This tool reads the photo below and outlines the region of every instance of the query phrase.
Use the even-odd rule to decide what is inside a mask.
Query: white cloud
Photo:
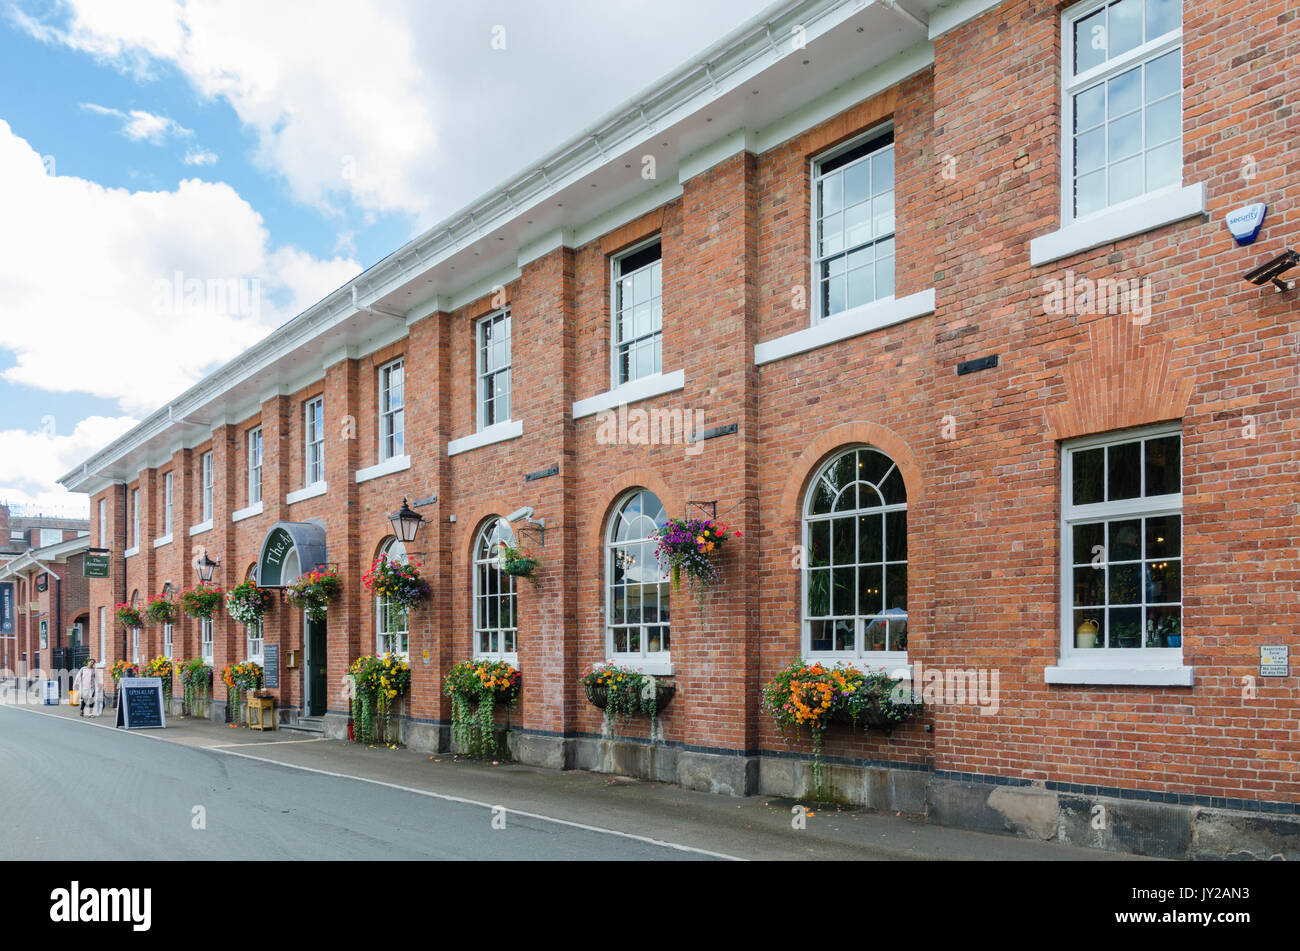
[[[183,160],[186,165],[196,166],[200,167],[215,164],[219,161],[219,156],[214,152],[204,149],[193,149],[188,151]]]
[[[117,109],[92,103],[81,103],[81,108],[95,113],[120,119],[123,123],[120,132],[132,141],[146,141],[155,145],[162,145],[168,136],[189,137],[194,132],[167,117],[135,109],[125,113]]]
[[[10,14],[17,25],[39,39],[69,46],[144,78],[162,63],[180,70],[204,97],[225,99],[258,137],[257,162],[283,175],[296,199],[324,210],[335,210],[336,196],[346,195],[367,211],[421,213],[432,202],[432,159],[436,151],[429,78],[421,61],[435,54],[431,48],[417,49],[410,22],[410,4],[373,4],[360,15],[353,0],[266,3],[262,0],[138,0],[111,7],[95,0],[66,0],[54,20],[39,20],[20,11]]]
[[[227,184],[184,180],[172,191],[133,191],[107,188],[79,178],[48,175],[37,152],[0,119],[0,204],[6,225],[0,229],[0,300],[4,300],[4,346],[14,352],[17,363],[2,373],[6,380],[47,390],[89,393],[118,400],[128,414],[152,411],[199,380],[205,372],[231,358],[361,271],[359,263],[347,258],[318,259],[294,247],[273,247],[261,216]]]
[[[0,501],[46,513],[88,516],[88,499],[86,495],[70,493],[57,483],[57,479],[78,465],[89,456],[130,429],[137,421],[129,417],[109,417],[93,416],[79,422],[70,434],[60,436],[57,432],[0,431]]]

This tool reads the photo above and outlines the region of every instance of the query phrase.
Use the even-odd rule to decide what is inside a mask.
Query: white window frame
[[[833,666],[849,666],[862,670],[884,670],[891,673],[899,673],[909,668],[908,650],[867,650],[867,629],[877,620],[910,622],[911,563],[910,554],[910,518],[903,538],[907,557],[900,561],[887,559],[888,547],[886,539],[882,533],[881,551],[882,583],[888,564],[901,564],[908,566],[908,587],[909,604],[903,615],[892,614],[890,609],[882,607],[881,614],[870,617],[854,612],[854,648],[850,651],[813,651],[812,646],[812,625],[815,619],[808,617],[810,572],[809,557],[804,558],[800,576],[801,659]],[[882,532],[886,532],[889,523],[886,514],[909,511],[908,502],[892,503],[871,509],[851,509],[812,516],[810,510],[816,489],[825,474],[847,453],[871,450],[893,463],[876,484],[881,486],[897,472],[901,481],[902,474],[896,459],[878,447],[860,444],[840,447],[817,468],[804,495],[800,512],[802,544],[806,553],[812,551],[811,527],[812,523],[853,517],[862,514],[882,514]],[[853,565],[855,574],[861,565],[856,559]],[[855,553],[858,542],[855,536]]]
[[[263,453],[262,428],[259,426],[249,430],[247,436],[248,458],[248,507],[254,506],[262,501],[262,475]]]
[[[97,659],[97,666],[103,668],[106,664],[107,636],[107,607],[99,607],[99,649]]]
[[[169,659],[173,658],[173,625],[169,623],[163,625],[162,642],[162,646],[163,656]]]
[[[137,665],[141,663],[140,646],[140,628],[131,628],[131,641],[132,663]]]
[[[173,473],[170,471],[164,474],[164,510],[163,514],[164,528],[163,537],[171,539],[173,531]]]
[[[132,534],[132,543],[131,548],[138,550],[140,545],[140,510],[139,506],[140,496],[140,488],[132,489],[131,502],[133,523]]]
[[[854,313],[861,308],[895,299],[897,272],[897,247],[896,243],[897,223],[897,161],[894,166],[894,183],[889,191],[893,199],[893,226],[888,233],[873,237],[861,247],[872,247],[886,240],[894,242],[894,250],[890,256],[893,261],[893,288],[888,295],[875,294],[871,300],[851,307],[846,304],[846,308],[831,315],[824,314],[821,287],[820,267],[825,261],[848,255],[849,251],[847,244],[839,251],[824,255],[820,254],[819,225],[822,218],[819,195],[819,188],[823,180],[830,175],[840,174],[847,168],[866,162],[887,151],[895,153],[894,123],[886,122],[863,133],[812,158],[809,164],[811,186],[810,195],[810,277],[812,326]],[[888,135],[889,142],[828,173],[821,171],[824,165],[846,153]],[[873,291],[876,286],[873,273]]]
[[[617,500],[605,530],[603,558],[605,569],[604,573],[606,649],[606,655],[610,663],[633,668],[649,674],[668,675],[673,673],[671,657],[672,626],[671,619],[675,601],[670,582],[670,572],[666,566],[660,566],[661,576],[660,584],[664,585],[670,609],[668,622],[646,623],[643,617],[639,623],[639,652],[615,651],[614,628],[614,558],[615,536],[621,512],[630,499],[641,493],[654,497],[664,509],[665,521],[669,516],[661,500],[651,489],[639,488],[623,493]],[[669,650],[650,651],[648,627],[666,627],[669,635]],[[654,537],[630,540],[622,544],[641,544],[650,551],[653,559]],[[631,627],[625,623],[619,627]]]
[[[1082,216],[1075,215],[1075,174],[1074,97],[1088,88],[1151,61],[1176,49],[1180,49],[1180,76],[1184,75],[1182,54],[1183,38],[1182,22],[1185,10],[1181,11],[1179,27],[1085,71],[1074,75],[1074,31],[1076,23],[1117,0],[1086,0],[1062,12],[1061,54],[1062,58],[1061,84],[1062,89],[1061,224],[1062,228],[1076,221],[1084,221],[1148,199],[1155,195],[1177,192],[1182,188],[1185,165],[1180,149],[1179,174],[1177,181],[1155,189],[1143,191],[1118,203],[1109,203]],[[1182,120],[1185,103],[1180,90],[1180,144],[1185,142],[1185,127]],[[1145,122],[1143,122],[1143,146],[1137,154],[1146,160]],[[1144,96],[1140,115],[1145,119],[1146,105]],[[1103,167],[1107,169],[1108,195],[1110,159]]]
[[[324,482],[324,396],[318,396],[307,401],[304,405],[305,467],[304,477],[306,488]]]
[[[504,518],[496,516],[486,521],[475,535],[472,552],[473,596],[471,607],[472,647],[475,659],[504,661],[518,668],[518,607],[516,577],[499,570],[499,550],[483,553],[480,548],[495,535],[513,545],[517,542],[514,533]],[[512,604],[511,614],[515,623],[512,628],[500,624],[501,614],[499,606],[496,626],[480,625],[480,603],[491,598],[508,599]],[[483,590],[484,577],[489,572],[496,572],[499,587],[495,593],[488,593]],[[483,634],[496,635],[498,648],[495,652],[481,648]],[[514,650],[502,650],[507,633],[513,634]]]
[[[475,325],[476,409],[477,431],[481,432],[493,426],[511,423],[513,416],[513,322],[511,309],[507,307],[479,318]],[[505,327],[506,364],[488,371],[486,363],[485,334],[490,327]],[[489,397],[488,388],[504,374],[506,385],[504,393],[494,393]],[[490,399],[496,410],[495,418],[489,422],[487,410]],[[499,403],[503,395],[507,412],[502,416],[499,410]]]
[[[1060,544],[1060,666],[1095,669],[1178,668],[1183,664],[1183,648],[1152,648],[1144,645],[1137,648],[1079,648],[1075,646],[1073,555],[1073,527],[1078,524],[1133,518],[1146,518],[1177,514],[1180,518],[1180,542],[1178,559],[1181,567],[1186,564],[1186,537],[1182,521],[1183,509],[1181,493],[1078,505],[1072,503],[1073,457],[1079,451],[1174,435],[1183,436],[1181,425],[1162,425],[1087,437],[1062,444]],[[1180,439],[1180,487],[1182,482],[1185,439]],[[1139,451],[1143,471],[1138,478],[1145,489],[1145,452]],[[1183,600],[1180,592],[1180,625],[1184,639],[1187,631],[1181,625]]]
[[[255,663],[259,666],[264,666],[264,638],[262,621],[259,619],[245,626],[245,647],[246,661]]]
[[[201,455],[201,523],[211,522],[213,517],[214,491],[214,483],[215,479],[213,451],[209,450]]]
[[[404,440],[404,393],[405,383],[404,358],[399,358],[382,366],[378,371],[379,421],[379,461],[383,462],[406,455]],[[401,371],[403,381],[396,387],[392,387],[391,378],[394,371]],[[400,391],[399,404],[393,405],[393,394],[395,390]]]
[[[611,387],[615,389],[662,374],[663,347],[663,268],[664,254],[662,233],[658,233],[611,256],[610,261],[610,331]],[[654,268],[659,268],[659,295],[660,317],[658,329],[639,337],[634,336],[626,345],[620,344],[618,332],[622,283]],[[648,373],[637,374],[634,367],[630,365],[628,379],[623,379],[620,372],[620,351],[623,346],[632,347],[646,340],[651,340],[655,348],[655,358]],[[658,244],[661,251],[657,259],[625,275],[619,273],[621,262],[647,249]],[[654,296],[653,291],[647,302],[653,306]]]
[[[106,499],[100,499],[98,503],[98,537],[99,547],[103,548],[108,547],[107,542],[107,503]]]
[[[209,664],[213,663],[214,653],[214,627],[212,619],[201,619],[200,624],[200,657],[204,662]]]
[[[381,597],[376,597],[374,601],[375,615],[375,631],[376,653],[380,655],[393,653],[409,661],[410,633],[410,609],[405,612],[405,627],[396,627],[389,629],[388,624],[393,615],[388,612],[386,601]],[[398,563],[406,562],[408,556],[404,545],[394,537],[390,537],[381,548],[380,555]]]

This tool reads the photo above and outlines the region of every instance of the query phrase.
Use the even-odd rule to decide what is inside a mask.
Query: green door
[[[326,711],[327,671],[326,622],[307,619],[307,698],[307,716],[323,716]]]

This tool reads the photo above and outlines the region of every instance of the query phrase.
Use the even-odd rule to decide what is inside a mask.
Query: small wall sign
[[[48,588],[48,573],[42,573],[36,576],[36,590],[39,592],[45,592]]]
[[[1288,645],[1269,645],[1260,647],[1260,677],[1290,677],[1289,668]]]

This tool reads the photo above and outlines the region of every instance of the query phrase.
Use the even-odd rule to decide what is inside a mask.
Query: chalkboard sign
[[[264,644],[263,671],[263,688],[268,689],[279,689],[279,644]]]
[[[160,678],[124,678],[118,681],[119,698],[118,698],[116,726],[127,729],[154,728],[165,728],[165,714],[163,708],[163,697],[162,682]]]

